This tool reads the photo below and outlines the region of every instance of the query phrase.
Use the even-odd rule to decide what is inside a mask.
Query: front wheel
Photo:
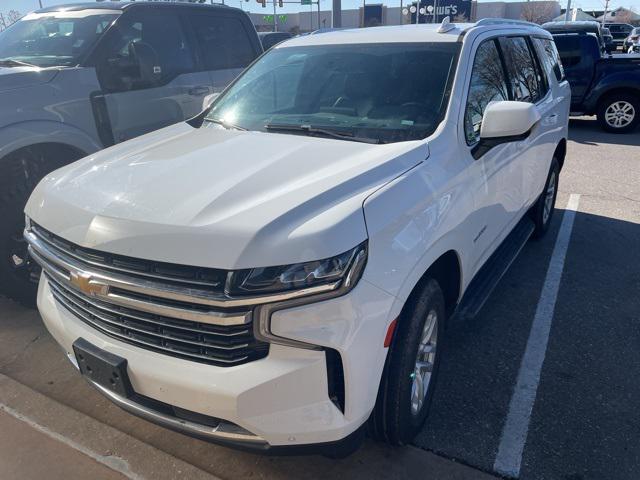
[[[440,362],[445,315],[445,303],[443,294],[437,282],[429,278],[420,292],[410,298],[399,319],[387,359],[376,404],[369,423],[371,435],[375,438],[394,445],[403,445],[411,442],[422,428],[427,418],[434,392]]]
[[[44,145],[27,147],[10,154],[0,160],[0,293],[28,306],[34,306],[36,302],[36,295],[40,270],[37,264],[31,260],[28,254],[26,242],[23,237],[24,223],[24,207],[33,189],[44,175],[77,158],[73,155],[63,156],[47,150]]]
[[[640,99],[633,95],[622,93],[617,93],[608,96],[599,103],[597,114],[597,119],[602,129],[608,132],[615,133],[628,133],[634,130],[640,120]]]

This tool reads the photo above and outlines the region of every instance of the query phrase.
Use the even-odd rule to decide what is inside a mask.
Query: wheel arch
[[[462,264],[458,253],[454,250],[448,250],[438,257],[427,269],[419,279],[412,289],[403,307],[403,311],[419,293],[420,294],[426,283],[430,279],[437,281],[444,295],[446,312],[448,317],[455,309],[459,300],[462,287]]]
[[[558,161],[560,170],[562,170],[566,156],[567,150],[567,140],[564,138],[560,140],[560,141],[556,147],[554,154],[554,156]]]
[[[618,94],[623,94],[635,96],[640,102],[640,89],[636,86],[617,86],[601,91],[595,100],[594,105],[594,109],[597,111],[603,101],[605,101],[609,97]]]

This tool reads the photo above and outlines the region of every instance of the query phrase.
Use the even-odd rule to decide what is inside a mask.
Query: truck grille
[[[224,287],[225,271],[167,264],[118,256],[83,248],[66,241],[36,225],[32,225],[26,234],[32,256],[42,267],[56,302],[86,324],[104,334],[135,346],[168,355],[220,366],[234,366],[262,358],[268,354],[268,343],[257,341],[253,333],[252,310],[246,306],[221,307],[220,293]]]

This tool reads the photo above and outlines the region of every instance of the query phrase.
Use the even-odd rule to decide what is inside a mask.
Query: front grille
[[[87,325],[104,334],[135,346],[168,355],[220,366],[235,366],[262,358],[268,354],[268,343],[257,341],[254,336],[250,310],[246,307],[220,308],[203,303],[202,286],[192,302],[184,301],[194,290],[190,288],[181,288],[177,291],[186,292],[180,300],[158,296],[164,286],[171,285],[169,292],[176,291],[176,280],[155,278],[151,289],[155,295],[146,294],[144,289],[129,289],[146,283],[126,283],[139,277],[120,270],[117,274],[103,278],[120,282],[124,287],[110,285],[107,293],[95,295],[86,293],[70,280],[80,272],[115,272],[114,261],[118,256],[103,255],[110,260],[103,269],[92,249],[91,263],[81,260],[88,251],[61,239],[39,227],[30,230],[36,242],[31,241],[32,255],[42,265],[52,293],[58,303]],[[193,266],[195,273],[177,281],[183,283],[185,278],[203,279],[199,272],[206,270]],[[226,325],[224,320],[230,318],[239,320]],[[172,270],[164,268],[163,275]],[[148,262],[149,265],[160,265],[155,262]],[[191,268],[179,266],[182,271]],[[202,321],[189,320],[184,318],[195,318]],[[157,272],[149,268],[146,273],[153,272]]]

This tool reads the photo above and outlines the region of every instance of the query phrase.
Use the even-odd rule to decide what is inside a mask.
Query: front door
[[[102,91],[92,97],[93,105],[101,124],[103,143],[118,143],[169,125],[180,122],[194,116],[202,110],[204,98],[213,91],[210,78],[207,72],[197,71],[195,55],[189,43],[181,16],[164,8],[162,12],[140,11],[123,15],[109,32],[98,54],[96,67]],[[111,142],[103,140],[110,137]]]
[[[478,158],[473,157],[474,148],[480,140],[480,131],[486,107],[490,102],[510,100],[509,86],[499,51],[497,39],[488,39],[479,44],[475,54],[468,91],[463,113],[462,127],[461,149],[464,153],[468,180],[475,201],[473,219],[469,219],[472,230],[468,239],[473,264],[472,271],[476,271],[496,248],[507,233],[507,229],[519,212],[522,200],[518,190],[522,182],[521,171],[517,165],[518,151],[514,143],[507,143],[497,146]]]

